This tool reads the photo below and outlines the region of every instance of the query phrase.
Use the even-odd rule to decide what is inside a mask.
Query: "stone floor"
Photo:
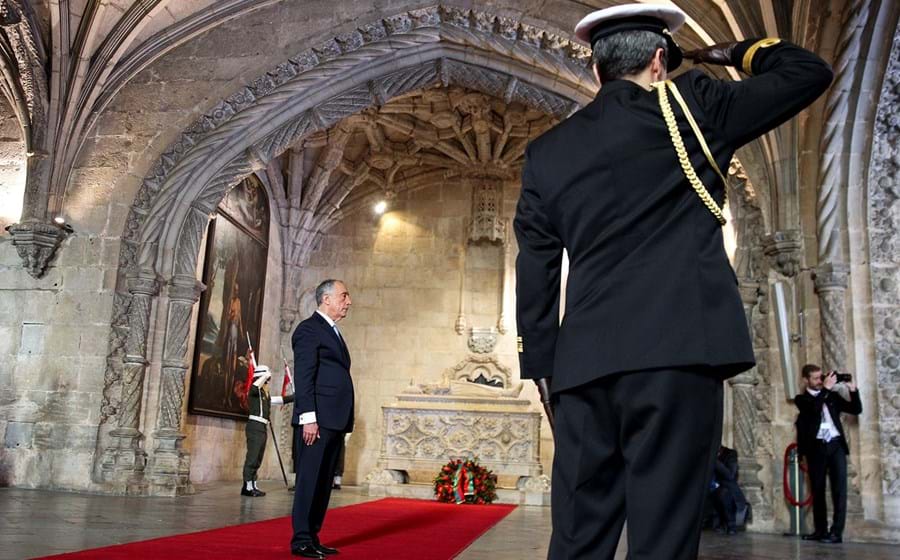
[[[220,483],[200,487],[195,495],[179,499],[114,497],[71,493],[0,488],[0,560],[15,560],[182,533],[271,518],[289,514],[292,495],[274,480],[260,485],[270,493],[263,499],[242,499],[238,494],[238,484]],[[898,558],[896,546],[859,544],[828,545],[805,543],[794,538],[743,533],[730,538],[705,531],[702,538],[700,558],[704,560],[766,560],[815,559],[892,560]],[[518,508],[474,543],[458,557],[462,560],[512,560],[545,558],[549,535],[549,508],[524,506]],[[352,487],[333,493],[332,506],[348,505],[372,499]],[[289,537],[285,534],[285,551]]]

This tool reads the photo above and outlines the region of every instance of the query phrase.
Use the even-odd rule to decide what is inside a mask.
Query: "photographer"
[[[863,411],[857,387],[851,376],[833,371],[826,373],[817,365],[808,364],[802,367],[802,375],[806,383],[806,391],[796,396],[794,400],[799,412],[796,422],[799,455],[806,460],[813,493],[814,533],[802,536],[804,540],[814,540],[825,543],[841,543],[846,517],[847,489],[847,459],[849,448],[840,416],[841,412],[858,415]],[[827,476],[830,481],[834,511],[834,519],[830,532],[827,527],[827,511],[825,491]],[[850,400],[843,399],[835,388],[838,382],[845,383],[849,391]]]

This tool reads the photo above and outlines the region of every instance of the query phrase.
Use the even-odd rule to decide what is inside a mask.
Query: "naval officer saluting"
[[[695,559],[699,542],[701,508],[721,438],[722,381],[754,366],[754,355],[736,279],[723,246],[724,170],[737,149],[796,115],[824,92],[832,80],[832,69],[816,55],[780,39],[750,39],[683,54],[672,36],[685,21],[685,13],[672,5],[631,4],[592,12],[576,26],[576,35],[593,46],[593,70],[602,87],[593,102],[529,144],[514,225],[519,247],[517,266],[517,313],[521,376],[534,380],[555,411],[555,454],[553,470],[551,559],[613,558],[623,523],[627,519],[630,559]],[[701,62],[734,66],[746,75],[741,81],[720,81],[694,69],[660,85],[685,57]],[[569,256],[565,317],[559,324],[559,289],[563,248]]]

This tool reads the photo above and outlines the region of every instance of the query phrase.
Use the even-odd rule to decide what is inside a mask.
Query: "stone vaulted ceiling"
[[[465,177],[491,178],[514,181],[519,174],[526,144],[558,121],[554,118],[516,102],[511,103],[462,88],[437,86],[401,96],[378,108],[374,107],[346,119],[326,132],[316,134],[302,141],[299,147],[319,163],[316,169],[334,168],[331,173],[317,173],[311,181],[325,181],[324,190],[353,189],[343,203],[348,212],[356,209],[372,196],[391,198],[402,191],[425,187],[436,182]]]

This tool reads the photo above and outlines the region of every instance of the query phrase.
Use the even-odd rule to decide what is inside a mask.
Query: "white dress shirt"
[[[816,438],[828,442],[840,436],[840,433],[837,429],[834,423],[827,405],[823,403],[822,407],[820,427]],[[807,392],[814,397],[818,396],[821,391],[807,389]]]

